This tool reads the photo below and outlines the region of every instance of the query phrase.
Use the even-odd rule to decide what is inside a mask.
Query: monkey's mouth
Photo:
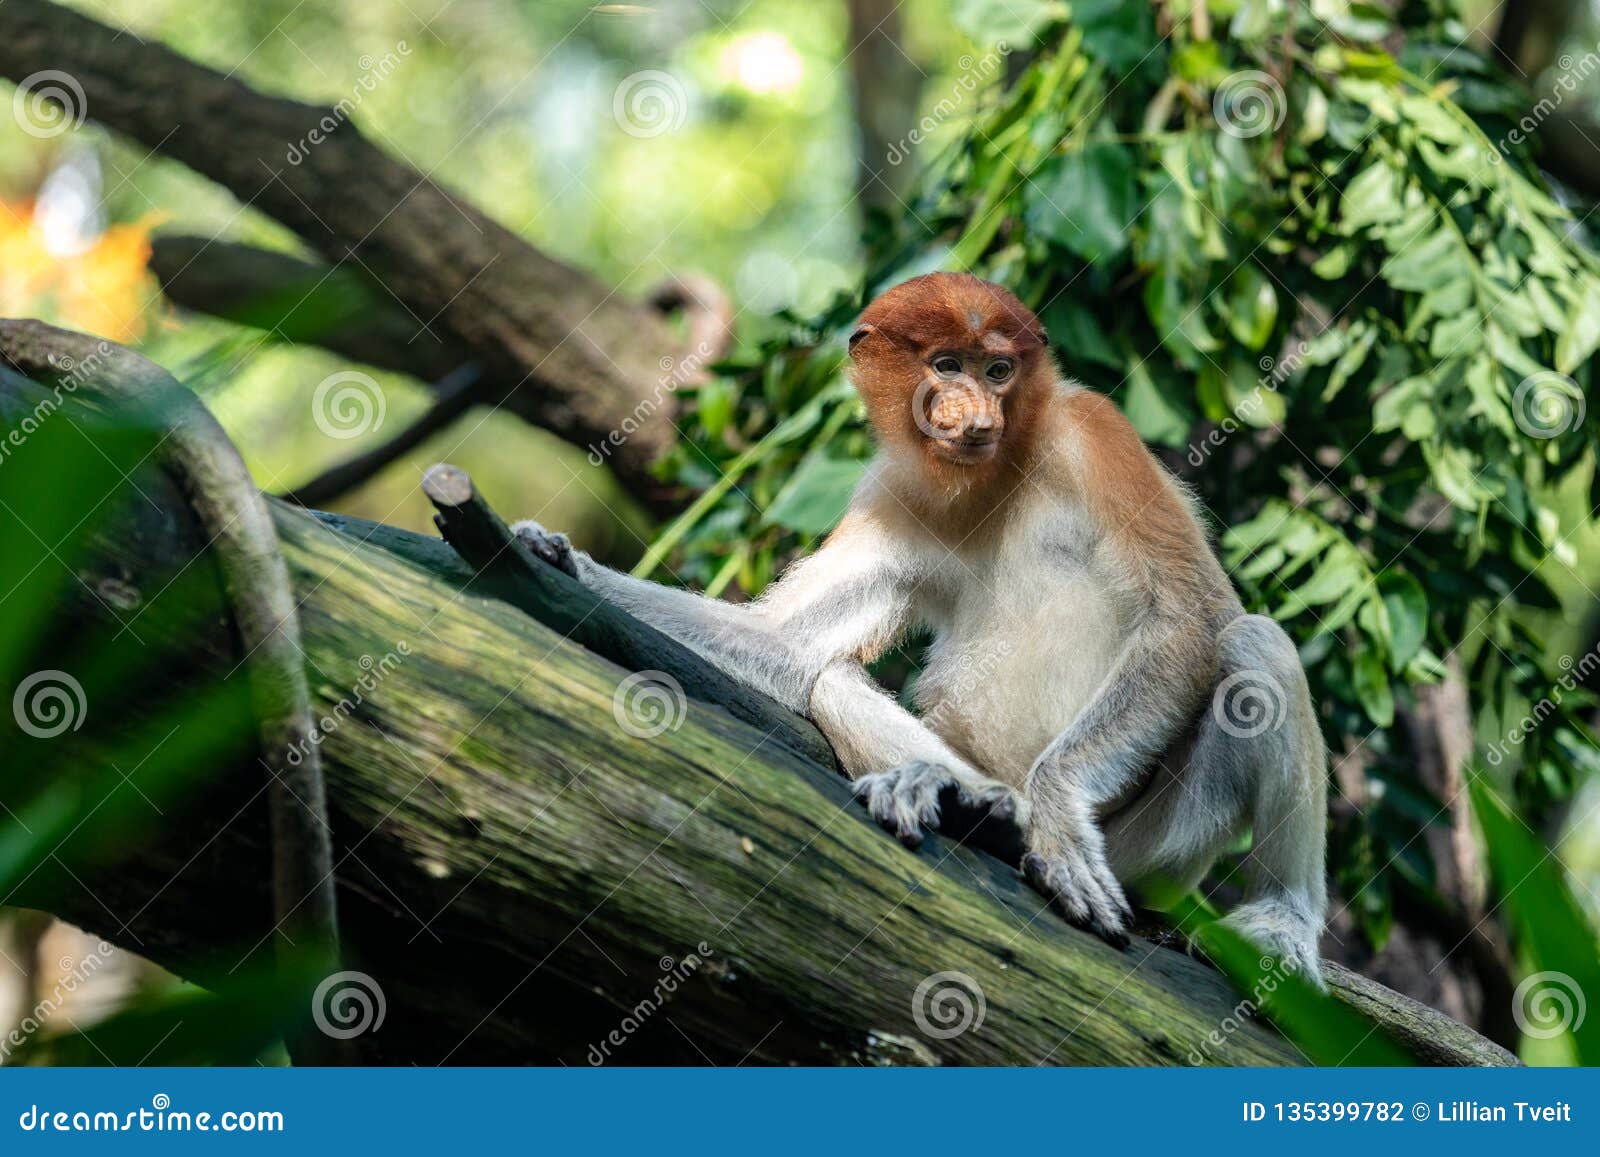
[[[975,437],[957,436],[948,438],[936,438],[931,441],[935,452],[949,461],[965,465],[974,465],[987,461],[995,455],[998,447],[998,438],[987,436]]]

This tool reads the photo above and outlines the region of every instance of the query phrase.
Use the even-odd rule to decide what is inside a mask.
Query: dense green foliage
[[[863,294],[767,339],[700,392],[672,470],[705,495],[640,564],[646,572],[670,555],[677,574],[721,592],[733,581],[752,593],[835,522],[870,450],[859,409],[841,375],[842,332],[865,297],[912,272],[963,267],[1007,283],[1042,314],[1065,371],[1110,394],[1196,491],[1217,530],[1224,559],[1250,606],[1280,618],[1299,641],[1334,752],[1356,752],[1375,801],[1336,850],[1336,869],[1370,937],[1382,943],[1395,876],[1426,892],[1434,875],[1418,833],[1442,808],[1418,780],[1396,708],[1458,661],[1469,688],[1483,760],[1535,825],[1549,803],[1565,797],[1596,758],[1579,713],[1591,703],[1546,645],[1557,602],[1547,580],[1574,557],[1567,542],[1593,522],[1557,515],[1555,488],[1592,471],[1584,400],[1600,328],[1600,274],[1576,225],[1514,142],[1520,96],[1462,44],[1466,32],[1448,11],[1407,6],[1402,36],[1376,9],[1331,0],[1289,17],[1271,3],[1211,4],[1208,22],[1172,6],[1173,29],[1158,29],[1150,7],[1089,1],[1063,22],[1058,4],[1022,5],[1037,52],[1006,87],[995,86],[957,144],[928,168],[904,217],[875,235]]]

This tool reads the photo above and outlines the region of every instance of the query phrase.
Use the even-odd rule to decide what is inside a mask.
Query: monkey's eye
[[[933,359],[933,368],[942,375],[955,375],[961,373],[962,365],[960,359],[950,355],[944,355]]]
[[[985,375],[992,382],[1001,383],[1007,380],[1013,372],[1014,366],[1012,360],[1001,358],[990,362],[985,369]]]

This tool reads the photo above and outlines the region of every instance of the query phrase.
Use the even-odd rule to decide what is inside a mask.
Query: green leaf
[[[1378,397],[1373,407],[1373,431],[1379,433],[1401,428],[1413,406],[1420,406],[1431,412],[1432,381],[1426,377],[1419,375],[1407,379],[1390,388]]]
[[[700,422],[710,437],[719,438],[727,427],[735,411],[737,400],[737,390],[733,382],[724,378],[713,378],[700,387],[697,396],[697,414]]]
[[[1347,543],[1342,542],[1332,547],[1308,580],[1293,593],[1302,606],[1312,606],[1331,602],[1343,596],[1366,580],[1366,569],[1358,551]]]
[[[1192,416],[1183,405],[1180,397],[1166,395],[1151,375],[1144,360],[1130,366],[1128,373],[1129,384],[1122,403],[1125,414],[1144,441],[1179,448],[1185,444],[1193,422]]]
[[[1356,246],[1349,243],[1341,243],[1331,248],[1312,264],[1312,271],[1316,276],[1328,280],[1335,280],[1342,277],[1348,272],[1353,258],[1357,252]]]
[[[1391,637],[1390,650],[1390,667],[1397,672],[1403,670],[1419,653],[1426,636],[1429,611],[1427,595],[1418,580],[1408,574],[1389,570],[1381,575],[1378,582],[1379,591],[1388,613]]]
[[[1059,19],[1065,15],[1065,6],[1056,0],[956,0],[952,12],[955,23],[975,41],[981,44],[1004,42],[1010,49],[1019,50],[1030,45],[1038,32],[1053,20]]]
[[[1375,162],[1355,177],[1344,190],[1340,203],[1341,212],[1340,229],[1348,236],[1363,228],[1393,221],[1401,217],[1403,210],[1401,195],[1403,184],[1401,175],[1382,160]]]
[[[1376,726],[1385,728],[1391,725],[1394,719],[1394,700],[1382,659],[1376,648],[1367,647],[1357,653],[1353,661],[1352,674],[1353,685],[1363,709]]]
[[[805,458],[789,481],[773,500],[763,519],[764,525],[779,525],[804,534],[820,534],[832,529],[843,516],[853,492],[865,471],[866,463],[860,460],[839,460],[814,453]]]
[[[1235,338],[1249,350],[1258,351],[1266,345],[1276,323],[1279,307],[1272,280],[1253,262],[1247,261],[1239,267],[1230,282],[1225,310],[1228,327]]]
[[[1438,288],[1458,279],[1472,277],[1473,269],[1470,257],[1453,227],[1447,224],[1439,227],[1431,234],[1391,256],[1382,266],[1380,272],[1387,282],[1396,289],[1417,292]]]
[[[1090,54],[1116,74],[1127,73],[1151,57],[1159,43],[1152,4],[1129,4],[1124,0],[1073,0],[1070,6],[1073,25],[1083,33],[1085,46]]]
[[[1127,248],[1130,228],[1138,212],[1133,156],[1119,144],[1099,142],[1049,161],[1026,186],[1024,218],[1030,228],[1095,264],[1107,264]]]
[[[1579,290],[1557,340],[1554,357],[1555,367],[1562,374],[1572,374],[1600,345],[1600,282],[1593,278],[1586,278],[1578,283]]]
[[[1350,334],[1353,339],[1332,369],[1321,396],[1323,403],[1331,401],[1340,391],[1366,359],[1378,335],[1376,327],[1359,321],[1351,325]]]
[[[1045,307],[1042,319],[1050,338],[1052,348],[1069,368],[1073,362],[1089,362],[1122,371],[1128,359],[1111,339],[1105,326],[1088,308],[1070,299],[1068,295],[1061,295]]]
[[[1535,972],[1517,986],[1518,1013],[1541,1034],[1564,1031],[1572,1039],[1580,1065],[1600,1065],[1600,1015],[1578,1013],[1600,990],[1600,959],[1594,931],[1574,897],[1557,860],[1516,814],[1496,795],[1480,771],[1468,777],[1474,813],[1482,826],[1493,879],[1516,928],[1516,942],[1531,960]]]

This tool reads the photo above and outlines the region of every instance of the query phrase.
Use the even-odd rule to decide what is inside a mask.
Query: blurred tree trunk
[[[912,172],[909,137],[917,114],[924,74],[904,50],[900,0],[847,0],[849,23],[847,52],[853,85],[857,136],[856,197],[864,213],[874,209],[890,212],[898,207]]]

